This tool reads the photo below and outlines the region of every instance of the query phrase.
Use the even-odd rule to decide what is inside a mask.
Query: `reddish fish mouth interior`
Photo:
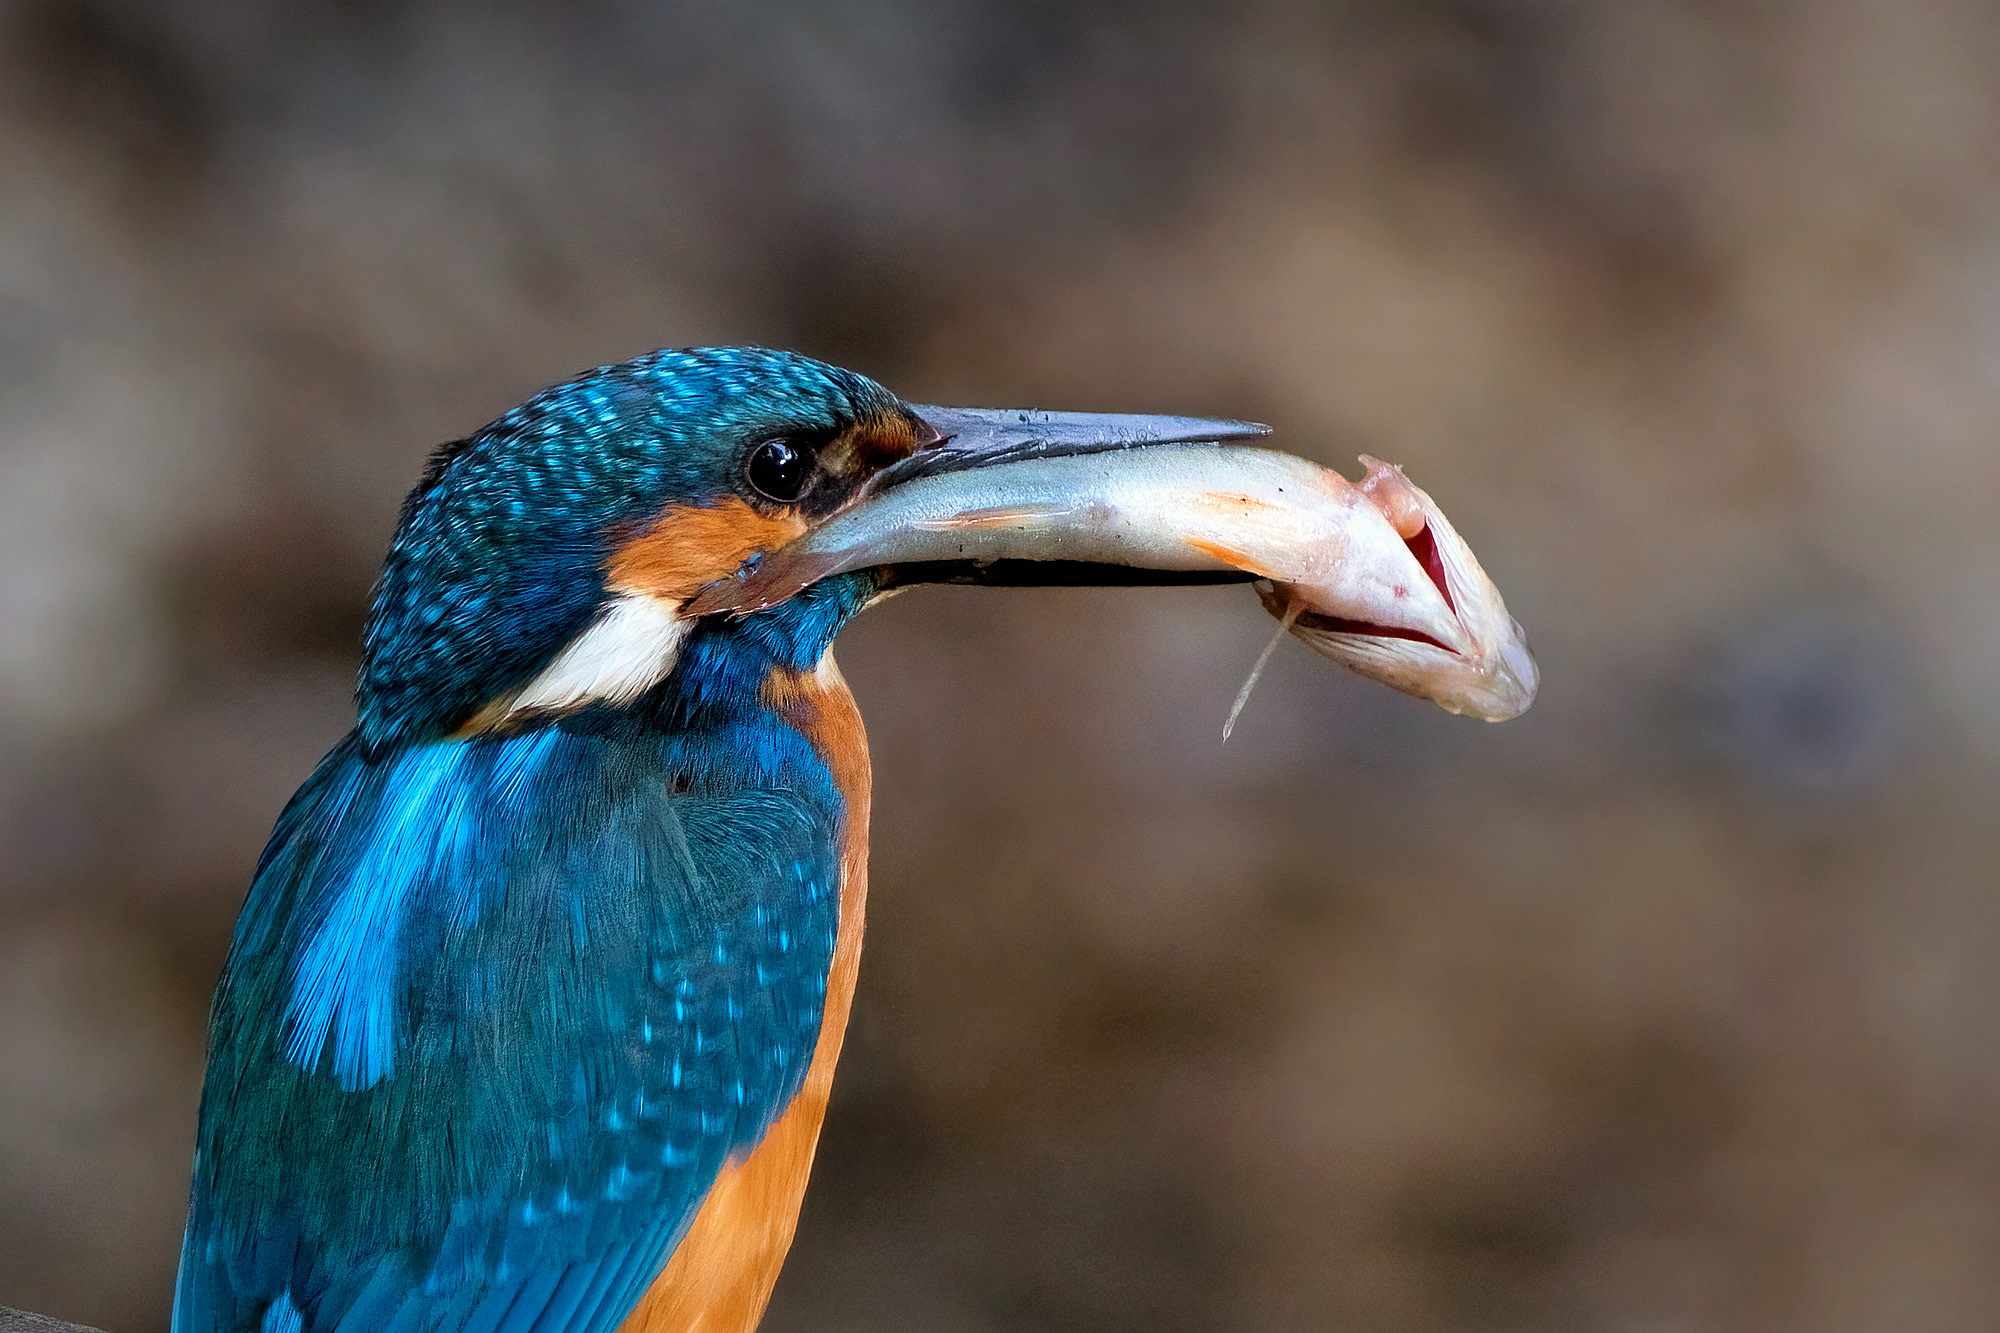
[[[1423,643],[1448,653],[1453,650],[1433,637],[1417,630],[1331,616],[1305,610],[1295,619],[1298,626],[1326,632],[1405,640]]]
[[[1449,653],[1454,651],[1433,637],[1417,630],[1331,616],[1306,610],[1298,615],[1297,622],[1301,626],[1326,632],[1362,635],[1419,642]],[[1403,539],[1454,615],[1458,614],[1434,535],[1427,523],[1412,536]]]
[[[1454,615],[1458,614],[1455,600],[1449,587],[1440,552],[1430,527],[1427,522],[1415,535],[1404,539],[1405,543],[1433,583]]]

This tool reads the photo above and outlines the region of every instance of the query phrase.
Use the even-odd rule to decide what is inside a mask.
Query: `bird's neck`
[[[734,1330],[755,1327],[789,1248],[829,1098],[857,981],[865,914],[871,769],[861,717],[825,642],[799,644],[795,653],[777,656],[755,647],[754,640],[711,644],[709,652],[729,670],[700,677],[704,689],[691,689],[677,700],[690,726],[747,706],[743,695],[712,691],[716,680],[756,681],[755,706],[765,717],[804,738],[833,781],[841,800],[838,922],[814,1053],[798,1092],[750,1153],[732,1162],[717,1176],[669,1263],[625,1322],[619,1333],[654,1333],[689,1327],[690,1312],[703,1311],[701,1327]]]
[[[773,699],[786,694],[787,683],[819,670],[839,629],[877,593],[873,579],[864,574],[837,577],[817,584],[781,605],[743,618],[711,617],[698,621],[679,646],[673,668],[657,686],[623,712],[627,718],[669,733],[698,733],[737,724],[773,709]]]

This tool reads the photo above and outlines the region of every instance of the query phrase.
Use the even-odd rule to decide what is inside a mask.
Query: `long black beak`
[[[911,405],[911,410],[938,432],[939,440],[880,472],[870,483],[871,492],[917,478],[1012,461],[1116,451],[1158,444],[1239,441],[1263,437],[1272,433],[1267,425],[1234,420],[1139,414],[1081,413]]]

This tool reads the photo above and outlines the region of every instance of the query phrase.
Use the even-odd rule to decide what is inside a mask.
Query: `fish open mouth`
[[[1453,612],[1457,610],[1435,537],[1427,521],[1415,534],[1404,538],[1404,542]]]
[[[1347,619],[1310,611],[1300,611],[1295,619],[1295,624],[1301,628],[1335,634],[1344,634],[1403,640],[1425,644],[1444,652],[1452,651],[1448,646],[1420,630]]]
[[[1295,616],[1295,624],[1304,629],[1333,634],[1344,634],[1403,640],[1425,644],[1444,652],[1454,651],[1450,646],[1418,628],[1351,619],[1311,610],[1299,610]],[[1402,537],[1404,544],[1452,613],[1457,614],[1457,606],[1437,543],[1429,523],[1425,522],[1414,534]]]

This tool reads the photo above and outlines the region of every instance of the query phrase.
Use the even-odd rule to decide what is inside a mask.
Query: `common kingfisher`
[[[1094,578],[1073,563],[922,563],[841,573],[755,614],[689,614],[696,593],[828,520],[892,473],[1126,444],[1242,436],[1262,428],[1186,419],[915,408],[865,377],[789,352],[743,348],[662,351],[566,381],[434,453],[402,509],[366,625],[355,724],[287,804],[256,867],[216,995],[173,1322],[176,1332],[750,1330],[758,1322],[792,1238],[855,988],[865,897],[871,771],[861,719],[828,649],[846,620],[892,589],[922,581],[1075,582]],[[1206,581],[1241,576],[1105,568],[1101,581]]]
[[[366,623],[355,723],[285,807],[256,869],[217,992],[173,1321],[176,1332],[742,1333],[758,1323],[792,1239],[854,992],[863,930],[871,774],[861,719],[829,651],[840,626],[876,599],[913,583],[1164,583],[1251,580],[1253,560],[1148,536],[1152,491],[1138,485],[1135,521],[1063,477],[1130,478],[1149,455],[1174,475],[1217,472],[1216,454],[1175,447],[1248,438],[1265,428],[1226,420],[915,407],[865,377],[787,352],[747,348],[659,351],[555,386],[433,455],[402,510]],[[1407,545],[1425,524],[1342,494],[1329,513],[1372,528],[1375,557],[1353,544],[1334,568],[1367,595],[1307,628],[1400,689],[1428,672],[1440,702],[1496,717],[1526,706],[1496,597],[1462,546]],[[1190,492],[1196,510],[1283,509],[1319,470],[1266,453],[1267,495]]]

